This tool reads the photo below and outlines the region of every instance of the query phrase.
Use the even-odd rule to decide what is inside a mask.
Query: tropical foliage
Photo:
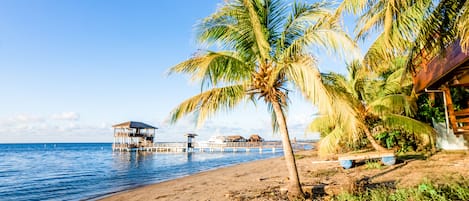
[[[272,125],[275,131],[281,132],[285,156],[290,178],[289,194],[293,196],[303,196],[290,142],[288,130],[285,118],[289,101],[288,92],[297,89],[308,99],[319,105],[328,112],[332,98],[324,87],[317,67],[317,63],[312,51],[313,48],[323,48],[333,53],[340,53],[345,50],[350,55],[354,55],[355,44],[342,29],[339,20],[330,9],[330,3],[319,3],[311,4],[300,2],[288,3],[281,0],[228,0],[213,14],[201,21],[196,27],[198,42],[214,49],[214,50],[203,49],[194,54],[191,58],[171,68],[170,73],[185,73],[190,75],[192,80],[201,83],[202,89],[201,93],[184,101],[171,112],[171,119],[175,122],[185,116],[191,114],[195,116],[199,125],[218,111],[229,111],[239,104],[249,101],[256,102],[260,99],[267,104],[272,117]]]
[[[344,0],[339,7],[337,11],[337,15],[346,12],[352,13],[358,15],[359,19],[355,31],[358,39],[364,39],[376,32],[378,35],[377,39],[369,49],[364,61],[368,68],[374,69],[383,65],[388,65],[396,55],[409,55],[407,68],[410,70],[418,66],[429,58],[441,53],[448,45],[458,40],[464,51],[469,51],[469,1],[463,0],[376,0],[370,1],[366,0]]]
[[[406,73],[427,62],[433,56],[440,53],[450,44],[459,40],[464,52],[469,50],[469,5],[468,1],[452,0],[441,0],[437,1],[427,0],[371,0],[344,0],[337,9],[336,16],[340,16],[344,11],[360,16],[355,31],[358,39],[366,39],[369,35],[377,34],[376,40],[370,46],[362,62],[349,65],[349,75],[347,79],[340,75],[332,73],[323,75],[323,82],[329,87],[326,87],[331,94],[342,94],[334,96],[343,98],[343,104],[331,105],[335,108],[347,108],[349,120],[343,121],[344,112],[333,116],[326,116],[319,118],[311,124],[310,129],[322,131],[323,137],[320,149],[321,154],[339,152],[338,148],[350,148],[364,145],[362,136],[365,134],[375,149],[382,150],[383,148],[377,145],[369,131],[379,135],[378,139],[388,146],[397,144],[398,136],[416,136],[426,144],[434,132],[426,125],[413,119],[416,118],[416,98],[412,96],[410,84]],[[418,115],[418,118],[428,120],[428,115],[435,114],[440,114],[440,110],[428,109],[427,115]],[[397,81],[400,75],[402,80]],[[426,109],[421,105],[420,109]],[[427,133],[427,137],[422,136]]]
[[[313,121],[309,126],[309,130],[314,131],[320,131],[322,135],[319,148],[320,155],[325,156],[330,154],[349,151],[367,146],[361,139],[366,138],[376,150],[386,150],[379,143],[375,141],[375,136],[389,148],[395,147],[402,151],[410,150],[412,144],[406,144],[405,141],[410,139],[424,147],[432,145],[434,132],[432,127],[422,122],[413,119],[417,110],[416,99],[411,96],[412,81],[409,78],[401,82],[402,75],[404,72],[405,63],[403,59],[396,59],[392,67],[381,71],[380,75],[366,70],[368,69],[356,61],[348,66],[348,77],[334,73],[323,74],[323,81],[329,93],[335,97],[340,98],[340,106],[334,105],[334,107],[340,108],[341,112],[336,115],[322,116]],[[348,121],[340,120],[342,116],[347,116]],[[344,114],[346,110],[350,114]]]

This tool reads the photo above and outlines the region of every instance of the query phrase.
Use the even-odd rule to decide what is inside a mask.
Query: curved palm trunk
[[[366,126],[364,130],[367,138],[370,142],[373,148],[377,151],[388,151],[387,149],[382,146],[378,144],[374,137],[372,135],[368,128],[368,126],[367,128]]]
[[[300,182],[297,168],[296,163],[293,152],[286,123],[285,117],[279,103],[277,102],[272,102],[273,107],[277,120],[280,132],[282,136],[282,142],[285,159],[289,175],[288,197],[304,198],[304,194],[302,190]]]

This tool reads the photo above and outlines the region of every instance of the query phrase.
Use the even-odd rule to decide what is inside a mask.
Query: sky
[[[206,140],[213,135],[242,135],[246,137],[255,133],[267,139],[280,139],[279,134],[272,134],[270,116],[262,102],[255,107],[251,105],[242,105],[228,113],[220,113],[210,119],[199,129],[191,118],[186,118],[173,125],[169,124],[168,119],[170,112],[182,101],[200,92],[199,83],[192,83],[183,75],[167,75],[167,70],[172,66],[187,59],[199,48],[194,39],[194,23],[214,12],[222,0],[190,0],[174,1],[84,0],[0,0],[0,143],[63,142],[112,142],[113,129],[112,125],[127,121],[140,121],[158,127],[156,141],[182,141],[184,133],[193,132],[199,134],[198,140]],[[288,116],[288,123],[291,136],[300,139],[318,139],[318,134],[305,134],[305,127],[314,118],[315,108],[294,92]],[[334,59],[318,51],[319,66],[322,71],[344,72],[344,62],[339,59]]]

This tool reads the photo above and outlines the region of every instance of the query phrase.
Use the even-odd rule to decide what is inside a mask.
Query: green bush
[[[458,200],[469,200],[469,182],[464,179],[459,179],[461,180],[451,182],[444,184],[436,184],[426,180],[417,186],[412,188],[394,189],[390,187],[382,187],[374,189],[370,189],[364,192],[357,192],[353,194],[345,193],[334,197],[330,200],[343,201],[404,201],[411,200],[416,201],[439,200],[443,201]]]
[[[410,151],[414,151],[418,148],[419,144],[418,140],[416,139],[414,135],[409,134],[399,130],[393,130],[391,131],[387,131],[380,133],[374,137],[387,148],[389,149],[393,149],[394,148],[398,150],[398,152],[403,153]]]

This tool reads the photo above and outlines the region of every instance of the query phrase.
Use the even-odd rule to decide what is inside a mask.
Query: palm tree
[[[338,16],[345,11],[359,16],[358,22],[355,30],[357,39],[366,39],[372,32],[379,34],[377,39],[368,52],[370,54],[375,55],[378,53],[389,61],[391,61],[396,52],[401,53],[408,49],[424,19],[428,7],[431,5],[432,1],[426,0],[374,0],[370,1],[366,0],[344,0],[336,11]],[[373,63],[367,67],[376,67],[375,58],[367,59],[367,55],[364,60]]]
[[[189,59],[171,68],[170,73],[186,73],[192,76],[192,80],[200,81],[202,86],[201,93],[184,101],[171,112],[172,123],[186,115],[193,114],[197,117],[197,124],[201,125],[205,119],[220,110],[228,111],[237,105],[247,100],[254,102],[262,100],[267,104],[272,116],[272,127],[281,133],[286,163],[290,179],[288,194],[293,197],[300,197],[304,196],[300,183],[286,122],[286,111],[288,104],[288,91],[298,89],[308,99],[324,108],[331,99],[322,84],[317,66],[316,60],[311,51],[311,47],[324,48],[330,51],[338,53],[346,50],[353,53],[356,47],[353,42],[342,29],[338,20],[328,8],[329,3],[319,3],[311,4],[296,2],[288,4],[280,0],[228,0],[213,14],[201,21],[197,26],[197,36],[199,43],[209,46],[217,44],[216,51],[206,50],[199,51]]]
[[[339,152],[341,147],[347,143],[355,145],[365,136],[374,148],[379,151],[387,150],[378,144],[374,138],[374,134],[386,130],[402,130],[414,134],[426,144],[431,144],[434,133],[433,128],[424,123],[418,121],[410,118],[414,116],[417,108],[415,101],[409,94],[411,94],[411,80],[407,79],[401,85],[401,77],[404,72],[405,60],[401,59],[394,61],[394,66],[389,67],[383,74],[375,75],[357,61],[348,66],[348,77],[335,73],[331,73],[323,74],[323,81],[326,88],[329,93],[338,99],[332,106],[336,110],[336,115],[323,116],[318,118],[311,123],[309,127],[309,131],[320,131],[323,137],[320,142],[319,151],[321,156]]]
[[[440,0],[428,7],[426,11],[426,16],[417,33],[412,45],[408,62],[408,70],[412,70],[417,67],[422,63],[424,63],[436,55],[442,54],[451,43],[458,42],[458,40],[464,52],[469,52],[469,1],[463,0]]]
[[[379,34],[378,38],[368,52],[364,59],[364,63],[370,68],[375,68],[381,64],[387,65],[397,56],[404,54],[410,54],[407,68],[411,69],[421,61],[442,53],[448,45],[458,40],[464,52],[469,51],[469,1],[465,0],[374,0],[344,0],[336,11],[336,15],[340,15],[342,12],[346,11],[360,16],[356,30],[357,38],[362,39],[366,38],[370,33],[374,32]]]

